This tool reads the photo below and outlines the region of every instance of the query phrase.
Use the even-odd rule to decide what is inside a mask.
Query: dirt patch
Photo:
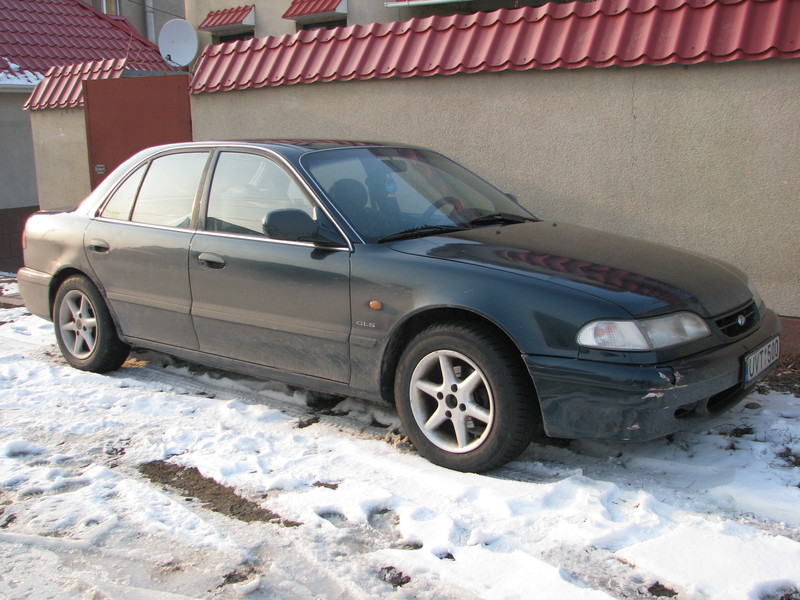
[[[204,477],[195,467],[187,468],[163,461],[153,461],[139,466],[139,471],[149,479],[155,483],[166,485],[191,498],[197,498],[209,509],[244,522],[251,522],[256,521],[276,523],[286,527],[295,527],[302,524],[292,521],[286,520],[279,515],[259,505],[236,494],[233,488],[224,486],[212,479]]]
[[[411,581],[411,578],[400,571],[393,566],[388,566],[380,569],[379,574],[379,578],[384,581],[391,584],[395,588],[402,587]]]
[[[657,581],[648,588],[648,592],[655,597],[659,597],[672,598],[676,596],[678,592],[676,592]]]

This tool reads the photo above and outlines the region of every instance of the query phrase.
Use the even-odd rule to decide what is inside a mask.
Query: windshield
[[[495,224],[512,223],[536,219],[510,198],[473,173],[441,155],[430,151],[407,148],[373,147],[328,150],[307,154],[302,159],[303,165],[347,220],[366,242],[375,242],[414,236]]]

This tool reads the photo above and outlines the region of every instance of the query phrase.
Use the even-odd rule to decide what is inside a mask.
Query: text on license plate
[[[757,378],[762,373],[778,359],[780,354],[780,337],[775,337],[757,350],[745,356],[745,383]]]

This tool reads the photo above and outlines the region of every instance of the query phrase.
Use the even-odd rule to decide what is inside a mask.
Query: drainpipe
[[[144,5],[146,29],[146,36],[148,40],[154,43],[156,42],[155,21],[154,15],[153,0],[145,0]]]

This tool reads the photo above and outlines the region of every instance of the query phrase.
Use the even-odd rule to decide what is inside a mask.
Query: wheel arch
[[[393,404],[395,403],[394,390],[394,381],[397,367],[404,350],[412,339],[424,330],[434,324],[452,321],[463,321],[483,326],[489,329],[514,350],[515,355],[519,355],[519,367],[528,373],[522,358],[522,352],[518,345],[508,333],[496,323],[482,314],[460,307],[432,307],[413,314],[408,317],[395,328],[384,350],[380,374],[380,389],[382,398]],[[531,390],[535,393],[535,389],[531,378]]]
[[[84,270],[72,266],[65,267],[55,273],[51,280],[48,292],[48,298],[51,317],[53,316],[54,306],[57,293],[62,284],[68,279],[73,276],[81,276],[85,278],[93,284],[97,288],[101,295],[118,331],[119,331],[119,324],[117,320],[116,315],[108,300],[103,287],[93,276]]]

